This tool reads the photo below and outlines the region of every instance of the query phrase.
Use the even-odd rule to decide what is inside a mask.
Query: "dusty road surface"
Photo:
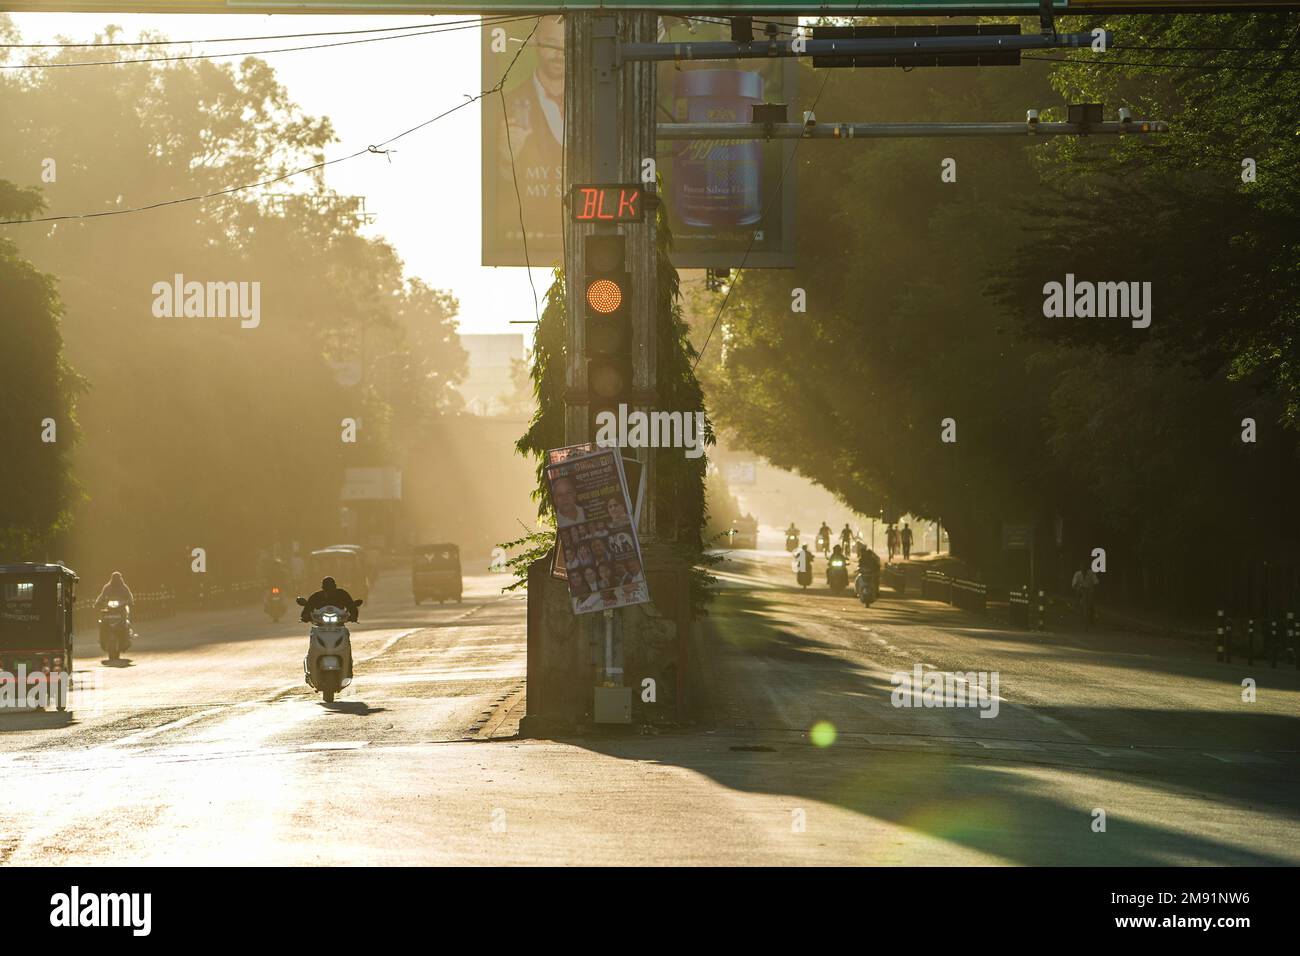
[[[525,864],[1294,864],[1300,861],[1300,677],[1292,670],[1217,664],[1199,648],[1126,635],[1039,634],[1010,630],[937,604],[886,598],[869,609],[819,588],[796,590],[783,555],[739,551],[720,567],[720,593],[696,641],[710,695],[698,726],[668,733],[545,741],[511,739],[524,703],[524,599],[500,595],[501,575],[467,578],[465,604],[414,607],[400,575],[385,576],[353,631],[358,679],[332,707],[301,685],[302,624],[272,624],[255,607],[147,623],[126,667],[112,669],[90,656],[83,636],[77,678],[89,690],[72,716],[0,714],[0,861],[7,863],[345,864],[488,863]],[[998,673],[996,717],[980,717],[981,707],[894,707],[892,676],[919,667],[923,673]],[[1258,681],[1257,702],[1241,701],[1244,677]]]

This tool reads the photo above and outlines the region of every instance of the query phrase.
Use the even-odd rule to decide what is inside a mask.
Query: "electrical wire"
[[[536,322],[540,323],[540,307],[535,284],[532,275],[527,239],[527,233],[517,175],[515,156],[509,130],[509,117],[503,90],[505,77],[536,32],[541,22],[541,17],[537,17],[532,30],[520,46],[497,87],[496,91],[500,98],[505,131],[506,143],[509,154],[512,177],[516,199],[526,269],[534,302]]]
[[[95,42],[19,43],[0,44],[0,49],[41,49],[106,48],[181,45],[208,43],[238,42],[381,33],[425,29],[433,25],[446,26],[463,23],[478,22],[480,18],[475,17],[438,24],[423,23],[388,27],[337,31],[316,31],[300,33],[178,40],[169,39],[151,40]]]
[[[227,53],[188,54],[176,56],[148,57],[143,58],[52,63],[0,64],[0,70],[66,69],[71,68],[188,61],[265,55],[279,53],[305,51],[395,40],[482,28],[478,23],[456,26],[435,27],[418,32],[409,32],[392,36],[375,37],[301,46]],[[495,20],[491,24],[515,22],[529,19],[529,17],[517,17],[509,19]]]
[[[350,160],[366,154],[385,153],[384,147],[440,120],[501,90],[522,51],[522,46],[507,66],[500,80],[492,87],[473,96],[467,94],[464,101],[421,123],[380,142],[343,156],[313,164],[263,181],[235,186],[204,194],[156,202],[126,209],[9,220],[0,220],[0,226],[101,218],[143,212],[165,207],[221,197],[247,190],[276,184],[296,176]]]

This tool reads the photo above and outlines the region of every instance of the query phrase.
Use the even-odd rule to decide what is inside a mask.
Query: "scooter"
[[[312,612],[312,625],[309,636],[309,649],[303,663],[305,680],[308,685],[322,693],[325,703],[333,703],[337,693],[352,683],[352,653],[350,643],[350,633],[347,626],[349,616],[347,610],[331,605],[327,605]],[[304,607],[307,602],[305,598],[297,597],[297,603]],[[356,604],[359,608],[365,601],[357,600]]]
[[[268,614],[273,622],[278,622],[284,614],[285,610],[284,598],[280,587],[276,586],[271,586],[264,603],[264,609]]]
[[[874,573],[869,573],[859,570],[855,579],[854,588],[856,595],[864,607],[868,607],[879,597],[879,582],[878,575]]]
[[[827,583],[833,593],[838,594],[847,589],[849,584],[846,558],[840,557],[832,557],[829,561],[826,573]]]
[[[792,563],[792,568],[796,574],[796,581],[801,587],[805,589],[811,585],[813,577],[812,574],[812,556],[808,554],[808,559],[806,563],[806,568],[801,570],[799,566],[800,562],[799,554],[797,552],[795,559]]]
[[[133,635],[130,624],[129,608],[120,600],[108,600],[99,618],[99,641],[109,660],[113,662],[120,661],[122,653],[130,647]]]

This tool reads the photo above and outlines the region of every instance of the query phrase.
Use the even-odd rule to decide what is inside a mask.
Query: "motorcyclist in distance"
[[[109,580],[103,587],[94,604],[96,610],[102,609],[109,600],[120,600],[129,611],[134,602],[133,596],[120,571],[113,571]]]
[[[830,546],[832,532],[828,524],[824,520],[817,534],[816,543],[819,549],[825,552]]]
[[[290,570],[282,559],[274,558],[267,563],[264,575],[265,584],[268,588],[279,587],[283,592],[290,582]]]
[[[321,589],[312,594],[308,599],[302,610],[301,619],[302,623],[310,623],[312,612],[326,606],[334,606],[348,610],[348,621],[358,621],[358,610],[356,602],[347,591],[337,586],[334,578],[326,576],[322,581]]]

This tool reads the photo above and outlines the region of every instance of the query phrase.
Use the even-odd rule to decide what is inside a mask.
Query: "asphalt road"
[[[796,590],[784,555],[740,551],[718,568],[721,590],[696,644],[711,689],[701,724],[668,732],[549,741],[511,739],[523,705],[525,644],[523,597],[499,595],[502,576],[468,577],[465,604],[415,608],[398,573],[383,579],[353,632],[357,679],[334,706],[326,705],[300,681],[305,629],[294,621],[273,625],[255,607],[145,623],[128,667],[113,668],[88,657],[83,637],[77,679],[88,691],[73,716],[0,714],[0,862],[106,864],[673,864],[1295,864],[1300,858],[1299,677],[1295,671],[1217,664],[1200,648],[1130,635],[1015,632],[935,603],[885,599],[869,609],[820,589]],[[925,673],[998,673],[996,718],[969,707],[894,707],[892,675],[920,666]],[[1241,701],[1245,676],[1258,682],[1255,703]]]

